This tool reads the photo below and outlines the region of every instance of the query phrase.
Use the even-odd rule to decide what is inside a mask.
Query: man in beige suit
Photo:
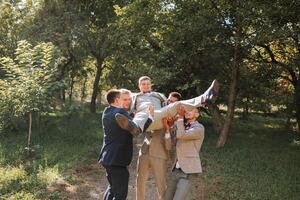
[[[154,174],[155,182],[158,196],[159,200],[163,200],[166,189],[166,177],[168,154],[167,150],[170,150],[171,146],[167,141],[169,140],[171,134],[164,134],[166,133],[164,129],[160,129],[158,130],[145,132],[145,137],[143,143],[139,152],[137,167],[136,190],[136,200],[145,200],[146,185],[149,175],[151,169]],[[162,93],[151,92],[151,82],[147,79],[140,81],[139,82],[140,94],[137,96],[135,98],[132,105],[132,110],[136,110],[145,99],[146,98],[154,98],[153,102],[155,107],[159,107],[163,106],[168,102],[172,103],[179,100],[181,94],[177,93],[171,94],[167,100]],[[143,94],[146,93],[146,95]]]
[[[172,173],[167,185],[167,190],[165,196],[165,200],[183,200],[187,197],[190,186],[190,180],[195,174],[202,173],[201,160],[200,162],[199,152],[203,142],[204,138],[204,127],[196,120],[199,116],[199,112],[197,107],[190,111],[185,111],[183,107],[178,107],[178,117],[174,125],[176,128],[176,154],[173,167],[172,168]],[[165,128],[167,133],[170,131],[170,127],[168,123],[164,123]],[[184,124],[184,118],[185,118],[188,123]],[[170,139],[168,139],[167,143],[171,143]]]
[[[150,132],[146,132],[144,141],[140,150],[137,165],[136,189],[136,200],[145,200],[146,185],[147,179],[148,181],[150,171],[152,171],[154,175],[157,192],[159,200],[163,200],[166,188],[166,180],[167,162],[168,156],[167,152],[167,148],[165,145],[165,131],[163,129]]]
[[[203,104],[208,100],[214,100],[217,96],[219,88],[218,82],[214,81],[207,91],[203,94],[193,99],[182,101],[178,104],[171,103],[170,105],[166,106],[166,98],[162,93],[154,92],[152,90],[151,78],[144,76],[138,80],[140,93],[135,94],[132,98],[132,102],[131,111],[136,114],[133,120],[138,124],[142,131],[145,130],[145,138],[140,151],[137,168],[137,185],[136,196],[137,200],[144,200],[145,196],[145,185],[149,174],[149,170],[152,169],[154,173],[159,199],[163,199],[166,187],[166,171],[167,149],[165,145],[165,140],[170,138],[170,134],[165,135],[161,118],[169,115],[173,116],[177,114],[177,109],[178,105],[183,105],[187,110]],[[154,107],[154,120],[148,129],[141,125],[144,120],[144,109],[150,106],[150,105]],[[120,126],[130,131],[134,129],[133,128],[128,121],[128,118],[118,115],[116,118]]]

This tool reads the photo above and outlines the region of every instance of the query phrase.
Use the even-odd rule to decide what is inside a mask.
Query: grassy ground
[[[217,137],[213,134],[208,134],[203,145],[202,156],[206,170],[203,176],[208,192],[207,199],[214,200],[224,199],[266,200],[285,199],[294,200],[299,199],[300,187],[299,179],[300,177],[300,146],[291,141],[290,135],[287,131],[282,129],[284,120],[269,118],[254,115],[248,121],[236,120],[231,133],[229,141],[223,149],[219,149],[213,148]],[[210,121],[205,121],[206,127],[211,127]]]
[[[15,199],[59,199],[60,194],[56,193],[47,194],[46,190],[49,185],[59,178],[70,180],[76,179],[70,174],[64,174],[64,171],[75,166],[86,164],[97,158],[101,145],[102,138],[100,130],[100,116],[87,113],[79,113],[73,114],[53,114],[45,118],[42,123],[46,125],[41,128],[41,132],[38,134],[33,131],[32,140],[33,146],[35,151],[29,157],[24,149],[26,145],[27,139],[26,133],[0,135],[0,198],[4,199],[8,198]]]
[[[282,129],[283,119],[266,118],[253,114],[247,121],[236,119],[228,142],[224,148],[220,149],[214,148],[218,137],[211,131],[211,118],[204,118],[202,122],[206,128],[206,137],[202,149],[201,156],[204,167],[204,172],[200,178],[204,187],[205,199],[214,200],[251,200],[283,199],[294,200],[299,199],[300,189],[300,147],[298,143],[292,141],[288,132]],[[88,166],[94,165],[101,145],[102,137],[100,125],[100,116],[78,111],[72,114],[53,114],[45,118],[40,133],[33,132],[33,143],[35,151],[30,157],[25,153],[26,137],[25,133],[0,134],[0,199],[71,199],[59,190],[52,190],[51,186],[60,180],[67,181],[75,185],[81,181],[80,173],[82,178],[93,177],[97,181],[99,174]],[[83,196],[76,199],[87,199]],[[73,169],[77,173],[70,173]]]

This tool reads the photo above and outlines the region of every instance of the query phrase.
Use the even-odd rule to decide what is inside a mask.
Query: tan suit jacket
[[[140,154],[147,154],[153,157],[159,158],[167,160],[168,158],[167,145],[165,141],[165,133],[164,129],[160,129],[162,130],[158,130],[150,132],[146,132],[145,134],[145,138],[141,148]]]
[[[176,156],[174,163],[174,167],[176,163],[177,160],[179,164],[182,171],[188,174],[193,173],[201,173],[202,171],[201,163],[199,153],[200,150],[204,139],[204,126],[197,121],[193,122],[188,130],[185,130],[183,119],[178,119],[175,123],[177,130]]]
[[[168,154],[165,145],[165,141],[164,137],[165,133],[164,129],[154,131],[145,133],[145,138],[141,148],[139,152],[138,165],[137,163],[136,195],[137,200],[145,200],[146,184],[149,176],[150,168],[153,170],[156,186],[158,194],[158,199],[163,200],[164,195],[166,188],[166,168],[167,170],[166,164],[168,158]]]

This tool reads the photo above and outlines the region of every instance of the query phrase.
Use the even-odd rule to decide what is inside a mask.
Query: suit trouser
[[[185,200],[187,197],[191,186],[190,179],[193,174],[186,174],[180,169],[174,169],[171,174],[170,178],[168,179],[167,188],[165,195],[165,200]]]
[[[147,131],[158,130],[164,128],[163,126],[162,119],[169,116],[175,116],[177,113],[177,109],[179,105],[183,106],[185,110],[190,110],[196,107],[200,107],[204,101],[203,99],[204,97],[205,96],[201,95],[197,97],[192,99],[179,101],[168,105],[159,109],[154,110],[154,118],[153,116],[154,121],[152,123],[147,129],[148,130],[144,130],[144,125],[148,119],[148,114],[147,112],[143,110],[136,113],[133,120],[142,130]]]
[[[154,174],[156,186],[159,198],[159,200],[163,200],[163,198],[166,188],[166,160],[161,158],[154,157],[147,154],[143,154],[139,156],[137,166],[136,190],[136,200],[144,200],[145,198],[145,193],[146,181],[148,180],[149,174],[150,169],[152,169]]]
[[[129,173],[127,167],[115,166],[104,166],[106,170],[106,174],[109,184],[106,190],[104,195],[103,200],[126,200],[128,192]]]

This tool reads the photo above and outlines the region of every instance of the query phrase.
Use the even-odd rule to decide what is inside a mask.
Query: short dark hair
[[[179,92],[171,92],[168,97],[168,98],[173,97],[178,98],[176,99],[180,100],[182,96],[181,95]]]
[[[108,91],[106,95],[106,99],[108,103],[109,104],[110,104],[114,103],[116,98],[120,98],[121,91],[116,89],[112,89]]]

